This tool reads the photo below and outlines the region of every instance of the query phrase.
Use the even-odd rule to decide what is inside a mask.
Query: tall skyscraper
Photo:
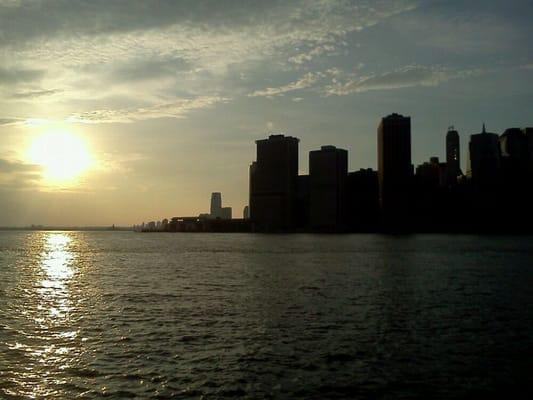
[[[519,128],[509,128],[499,137],[500,147],[502,175],[505,183],[512,185],[519,185],[523,184],[528,172],[529,163],[528,144],[528,140],[524,131]]]
[[[334,146],[322,146],[320,150],[310,151],[309,156],[310,200],[310,224],[312,229],[327,231],[339,231],[346,229],[346,199],[348,159],[348,152],[343,149],[339,149]]]
[[[380,189],[380,201],[383,213],[384,221],[392,223],[399,222],[403,219],[409,217],[410,199],[413,171],[411,160],[411,119],[395,113],[381,119],[378,129],[378,174]]]
[[[211,201],[210,214],[208,214],[208,218],[213,219],[220,219],[227,220],[232,219],[232,211],[231,207],[222,207],[222,198],[220,192],[213,192],[211,196]]]
[[[257,140],[257,161],[250,166],[250,217],[257,231],[287,231],[293,229],[295,224],[298,171],[298,147],[299,139],[290,136],[278,135],[270,135],[268,139]]]
[[[470,160],[471,176],[474,182],[484,185],[496,183],[499,178],[500,168],[500,148],[499,137],[497,134],[486,132],[484,123],[482,133],[471,135],[469,144]]]
[[[453,185],[457,184],[457,177],[461,176],[460,157],[460,139],[458,131],[452,126],[448,130],[446,137],[446,180],[448,185]]]
[[[213,192],[211,196],[210,212],[211,218],[217,218],[221,217],[221,212],[222,204],[221,193],[219,192]]]

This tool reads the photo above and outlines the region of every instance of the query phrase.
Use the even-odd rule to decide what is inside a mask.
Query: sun
[[[92,162],[92,158],[86,144],[82,138],[76,135],[66,131],[54,131],[52,132],[46,132],[37,137],[32,143],[28,151],[28,158],[30,162],[39,165],[43,168],[43,175],[47,183],[54,184],[76,183],[77,178],[90,168]]]

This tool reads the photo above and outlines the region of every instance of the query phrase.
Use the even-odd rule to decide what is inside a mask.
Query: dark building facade
[[[299,139],[290,136],[278,135],[270,135],[268,139],[256,140],[257,150],[257,160],[250,166],[250,218],[256,230],[268,232],[289,231],[295,229],[296,215],[296,202],[298,175],[298,147]]]
[[[533,176],[533,127],[527,127],[523,129],[523,131],[526,136],[526,138],[528,146],[528,158],[529,168],[528,168],[530,176]]]
[[[490,185],[496,184],[500,177],[500,165],[501,167],[499,135],[487,132],[484,125],[481,133],[471,135],[469,145],[471,177],[475,184]]]
[[[411,161],[411,119],[395,113],[381,119],[378,129],[378,174],[380,190],[380,202],[382,209],[382,215],[385,223],[398,223],[408,217],[410,205],[410,197],[413,173],[413,169]]]
[[[334,146],[322,146],[320,150],[311,151],[309,154],[309,169],[310,189],[309,212],[309,220],[311,229],[319,231],[342,231],[346,229],[346,186],[348,163],[348,152],[343,149],[339,149]]]
[[[352,231],[374,231],[378,229],[380,212],[379,199],[379,186],[378,173],[370,168],[348,173],[347,182],[347,209],[349,228]]]
[[[458,131],[451,127],[450,127],[446,135],[446,183],[449,185],[457,185],[457,178],[461,175],[460,158],[460,139]]]
[[[520,185],[524,185],[529,173],[528,139],[525,132],[519,128],[508,128],[499,138],[500,143],[501,165],[503,182],[508,186],[511,185],[515,186]]]
[[[446,174],[446,164],[440,163],[438,157],[431,157],[429,161],[417,166],[416,171],[416,181],[417,185],[429,188],[435,188],[443,185],[444,181],[444,177]]]

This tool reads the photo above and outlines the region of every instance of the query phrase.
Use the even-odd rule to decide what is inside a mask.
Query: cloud
[[[1,100],[24,99],[24,109],[4,104],[4,112],[24,116],[33,116],[46,96],[48,114],[54,112],[54,117],[89,122],[131,121],[166,116],[182,118],[190,110],[221,102],[217,98],[232,98],[251,92],[251,81],[234,82],[231,76],[240,76],[244,72],[256,77],[267,74],[274,79],[279,71],[295,68],[335,51],[349,34],[373,25],[387,17],[412,8],[417,0],[348,1],[320,0],[271,1],[213,0],[153,1],[69,0],[21,1],[0,1],[0,51],[4,59],[17,64],[6,64],[0,71],[0,85],[9,83],[11,92]],[[286,86],[256,91],[255,96],[275,96],[312,85],[312,75]],[[183,98],[198,98],[205,100],[183,102]]]
[[[433,66],[411,65],[389,72],[356,78],[352,76],[345,79],[334,79],[334,83],[323,88],[326,95],[344,95],[375,90],[386,90],[397,89],[416,86],[436,86],[452,79],[464,78],[482,73],[482,70],[454,70],[449,68],[438,66]]]
[[[62,90],[54,89],[51,89],[47,90],[35,90],[23,92],[14,93],[11,97],[18,99],[24,99],[42,97],[54,95],[62,92]]]
[[[24,119],[17,118],[1,117],[0,118],[0,126],[5,125],[10,125],[17,124],[25,121],[24,120]]]
[[[21,83],[31,82],[40,79],[44,75],[44,71],[33,69],[28,69],[6,68],[0,67],[0,86],[8,86],[15,85]]]
[[[16,190],[29,189],[39,187],[39,182],[41,175],[42,168],[39,166],[22,162],[17,160],[11,160],[0,158],[0,188],[5,189],[12,189]]]
[[[257,90],[253,92],[248,95],[250,97],[256,97],[260,96],[269,97],[281,96],[288,92],[299,90],[311,87],[312,85],[324,76],[323,73],[319,72],[314,73],[312,72],[308,72],[301,78],[295,81],[282,86],[276,87],[270,87],[261,90]]]
[[[336,47],[332,44],[325,44],[314,47],[310,51],[298,54],[292,56],[287,60],[291,63],[300,65],[312,60],[316,57],[326,53],[330,53],[335,51]]]
[[[192,99],[182,99],[168,103],[160,104],[145,108],[127,109],[106,109],[74,114],[67,118],[67,122],[84,123],[127,123],[142,120],[158,118],[182,118],[191,111],[201,109],[208,108],[218,103],[230,101],[228,98],[217,96],[203,96]]]

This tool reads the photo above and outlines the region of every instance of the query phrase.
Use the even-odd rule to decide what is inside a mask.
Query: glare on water
[[[61,394],[56,387],[66,383],[54,372],[69,368],[81,353],[76,344],[78,332],[70,317],[75,303],[70,287],[76,275],[76,254],[71,250],[76,244],[75,234],[63,232],[42,232],[32,234],[32,245],[30,251],[35,253],[31,263],[18,265],[21,269],[18,294],[21,298],[18,313],[24,319],[18,319],[17,326],[10,327],[18,333],[13,340],[6,342],[6,347],[10,349],[24,367],[12,372],[12,381],[18,383],[18,390],[11,392],[8,387],[6,393],[14,395],[23,394],[31,398],[52,397]]]
[[[130,232],[0,232],[0,398],[52,399],[101,398],[319,398],[369,398],[468,398],[500,388],[530,386],[533,315],[527,305],[533,301],[530,282],[533,278],[533,242],[530,237],[489,237],[434,235],[399,236],[369,235],[339,235],[137,234]]]

